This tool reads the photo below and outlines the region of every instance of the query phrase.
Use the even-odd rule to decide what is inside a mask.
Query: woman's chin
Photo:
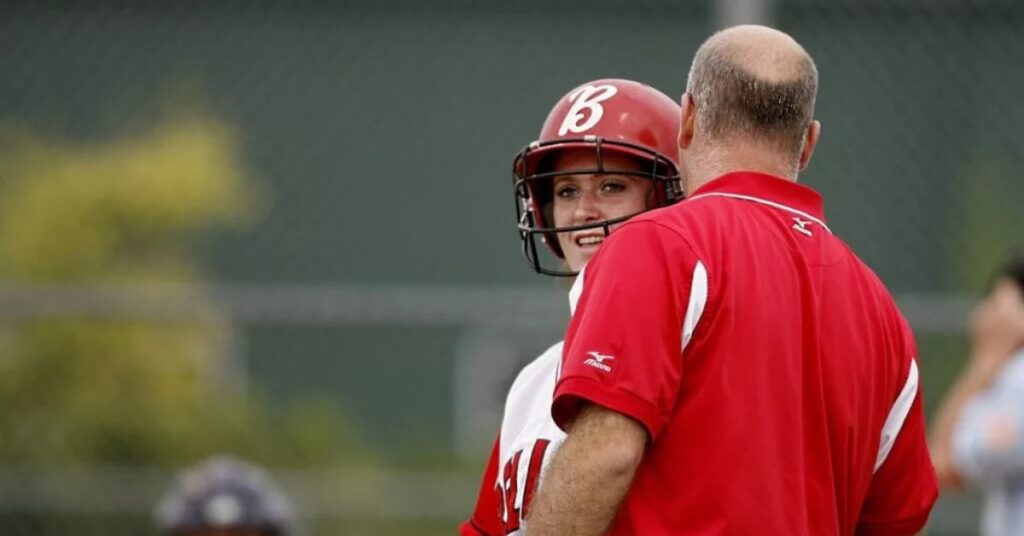
[[[573,256],[571,260],[567,262],[568,265],[572,271],[577,272],[581,271],[586,264],[592,256],[592,254],[578,254]]]

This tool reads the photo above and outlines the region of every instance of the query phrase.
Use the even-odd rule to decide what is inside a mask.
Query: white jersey
[[[499,442],[499,471],[497,482],[504,497],[503,519],[508,534],[517,534],[546,467],[553,453],[565,439],[566,435],[554,422],[550,413],[558,370],[561,364],[563,343],[559,342],[548,349],[520,372],[512,386],[506,401]]]
[[[462,536],[489,536],[522,535],[529,507],[538,487],[543,473],[553,454],[567,437],[553,422],[550,412],[557,375],[561,362],[563,344],[559,342],[547,350],[520,372],[511,387],[507,397],[501,429],[485,473],[475,512],[459,529]]]

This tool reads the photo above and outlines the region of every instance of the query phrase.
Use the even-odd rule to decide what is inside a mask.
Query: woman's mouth
[[[581,248],[592,247],[596,246],[602,243],[606,237],[602,234],[591,234],[581,235],[574,238],[575,244]]]

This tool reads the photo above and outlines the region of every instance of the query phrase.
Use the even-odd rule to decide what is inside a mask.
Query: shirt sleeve
[[[920,386],[916,385],[909,409],[891,444],[880,457],[879,464],[872,478],[858,520],[856,535],[861,536],[909,536],[917,533],[924,527],[938,494],[937,479],[927,446],[925,424]],[[916,362],[910,362],[911,376],[916,376]],[[894,411],[899,403],[899,396],[894,405]],[[883,446],[886,439],[883,431]]]
[[[954,463],[959,471],[970,480],[980,483],[995,482],[1024,475],[1024,353],[1011,363],[990,390],[976,396],[968,405],[954,430],[953,441],[953,451]]]
[[[499,515],[499,506],[495,486],[497,482],[500,436],[496,440],[483,475],[476,505],[472,516],[460,525],[459,530],[460,536],[495,536],[504,535],[504,527]]]
[[[612,234],[581,274],[573,293],[579,296],[566,335],[561,369],[552,406],[552,418],[564,430],[584,402],[597,404],[635,419],[645,427],[653,440],[658,437],[675,404],[681,379],[683,347],[696,325],[707,299],[707,273],[686,242],[673,231],[651,222],[644,221],[627,224]]]

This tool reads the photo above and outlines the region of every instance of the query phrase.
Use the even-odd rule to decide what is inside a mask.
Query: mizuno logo
[[[595,351],[589,351],[588,354],[592,356],[592,357],[584,361],[584,364],[607,372],[611,372],[611,367],[604,362],[607,361],[614,360],[615,356],[601,354]]]
[[[795,230],[804,234],[808,236],[813,236],[811,231],[806,226],[814,222],[799,219],[799,217],[794,217],[793,220],[796,223],[791,227]]]

